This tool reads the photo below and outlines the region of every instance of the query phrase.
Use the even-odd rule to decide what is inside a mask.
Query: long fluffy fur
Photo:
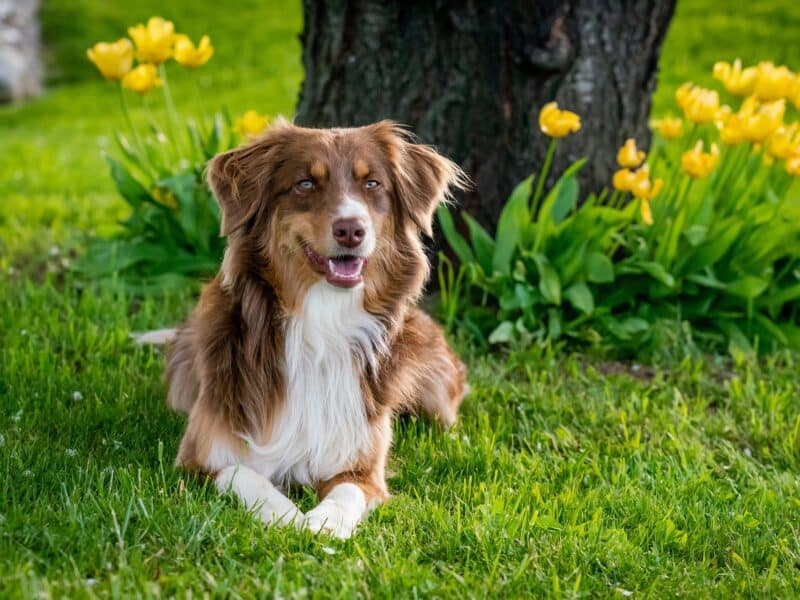
[[[357,522],[355,506],[371,506],[388,496],[384,471],[391,440],[391,418],[397,411],[423,409],[450,426],[466,390],[464,366],[449,348],[438,325],[414,306],[430,271],[420,239],[420,232],[429,234],[435,206],[446,199],[451,187],[465,184],[460,169],[429,147],[415,144],[404,130],[389,121],[351,130],[310,130],[283,122],[256,141],[215,158],[209,166],[209,180],[222,210],[222,232],[229,240],[221,272],[205,288],[195,311],[177,332],[167,360],[168,405],[190,416],[176,461],[182,467],[218,475],[218,488],[236,490],[248,506],[262,489],[265,515],[277,515],[289,505],[268,486],[292,482],[315,485],[321,498],[332,497],[304,518],[310,523],[327,527],[336,535],[348,536]],[[349,291],[332,287],[309,267],[305,246],[328,247],[329,216],[359,201],[375,230],[376,246],[364,268],[363,285]],[[312,197],[293,188],[294,177],[309,170],[325,180]],[[365,169],[383,185],[378,191],[366,193],[359,182]],[[237,464],[250,470],[237,474],[229,469]],[[163,332],[144,341],[171,337]],[[352,503],[340,508],[340,498]]]

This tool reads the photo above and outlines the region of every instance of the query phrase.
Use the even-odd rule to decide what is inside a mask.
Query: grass
[[[462,347],[474,386],[457,427],[448,432],[412,419],[397,423],[390,484],[396,498],[370,516],[354,539],[344,543],[293,531],[263,528],[230,499],[218,497],[204,482],[171,469],[183,422],[163,407],[162,357],[158,349],[134,347],[129,332],[177,322],[194,301],[188,293],[135,299],[118,292],[113,283],[85,289],[63,267],[82,246],[87,232],[109,230],[122,212],[99,152],[109,147],[109,132],[121,125],[113,89],[95,77],[81,53],[94,40],[116,37],[126,26],[160,10],[161,2],[138,2],[131,8],[84,0],[50,0],[43,9],[54,77],[46,96],[23,106],[0,109],[0,459],[0,589],[9,597],[57,596],[184,595],[190,591],[235,596],[620,596],[792,596],[800,593],[800,388],[796,356],[772,355],[757,363],[720,357],[673,358],[651,368],[611,364],[587,357],[545,353],[491,358]],[[219,53],[199,77],[203,106],[290,113],[299,79],[299,6],[273,2],[238,2],[239,10],[206,8],[181,0],[164,13],[192,35],[209,31]],[[716,58],[775,59],[800,68],[800,48],[786,39],[799,23],[800,9],[791,2],[758,2],[722,10],[710,0],[684,0],[666,43],[656,110],[670,102],[674,86],[688,77],[701,81]],[[177,77],[173,87],[184,109],[198,110],[193,79]],[[313,504],[313,495],[303,490],[297,498],[305,510]],[[144,122],[148,111],[139,108],[134,117]]]

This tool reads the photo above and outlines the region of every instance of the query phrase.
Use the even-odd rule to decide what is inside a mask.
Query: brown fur
[[[430,271],[419,237],[421,231],[430,235],[434,208],[447,197],[449,187],[465,183],[459,168],[428,147],[413,143],[405,132],[393,123],[383,122],[357,129],[324,130],[302,129],[282,121],[254,142],[218,156],[209,165],[209,180],[223,212],[221,232],[230,239],[221,271],[204,289],[197,307],[182,327],[168,357],[169,405],[190,415],[176,462],[184,468],[206,472],[212,440],[221,440],[242,452],[247,452],[236,434],[246,432],[263,441],[285,399],[283,322],[288,315],[298,313],[306,290],[321,277],[310,266],[304,250],[306,244],[331,254],[326,242],[331,210],[344,194],[355,194],[365,202],[376,231],[377,245],[364,270],[364,308],[384,323],[388,350],[373,372],[364,366],[361,385],[373,441],[370,454],[358,457],[333,479],[316,483],[321,498],[337,483],[352,482],[361,487],[371,505],[388,497],[384,472],[391,439],[391,418],[397,411],[421,408],[450,426],[466,389],[464,367],[446,344],[441,328],[414,306]],[[295,185],[299,176],[323,180],[319,191],[306,192]],[[382,182],[378,190],[364,190],[367,176]]]

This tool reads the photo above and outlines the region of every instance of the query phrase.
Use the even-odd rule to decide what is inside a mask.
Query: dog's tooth
[[[329,258],[328,261],[328,267],[329,271],[335,273],[335,264],[333,260]]]

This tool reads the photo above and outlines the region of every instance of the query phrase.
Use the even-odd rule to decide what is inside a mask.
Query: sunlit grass
[[[800,482],[800,379],[792,355],[772,356],[759,365],[719,358],[674,358],[652,370],[576,356],[478,356],[464,347],[473,389],[457,426],[448,433],[421,421],[405,420],[396,425],[390,487],[396,498],[369,517],[354,540],[343,543],[292,531],[263,528],[232,501],[218,497],[203,481],[171,469],[183,422],[164,408],[161,351],[132,345],[129,332],[176,323],[193,304],[189,293],[134,299],[115,291],[113,283],[86,289],[62,271],[88,231],[107,231],[123,214],[100,153],[111,148],[110,132],[122,124],[114,88],[98,79],[81,53],[94,41],[122,35],[126,26],[161,10],[192,36],[208,31],[219,52],[201,72],[198,102],[193,78],[176,75],[174,89],[180,105],[190,111],[227,105],[234,114],[248,108],[291,114],[299,79],[299,4],[255,1],[198,8],[194,1],[133,3],[51,0],[44,11],[56,79],[47,95],[24,106],[0,109],[0,499],[0,589],[5,597],[173,594],[193,590],[233,596],[402,597],[624,596],[793,596],[800,587]],[[747,12],[703,0],[684,0],[668,38],[656,106],[670,105],[674,86],[688,78],[704,83],[716,58],[775,59],[800,68],[800,46],[789,43],[799,24],[794,3],[746,3]],[[297,499],[307,509],[314,497],[305,490]],[[135,118],[145,123],[148,111],[137,108]]]

